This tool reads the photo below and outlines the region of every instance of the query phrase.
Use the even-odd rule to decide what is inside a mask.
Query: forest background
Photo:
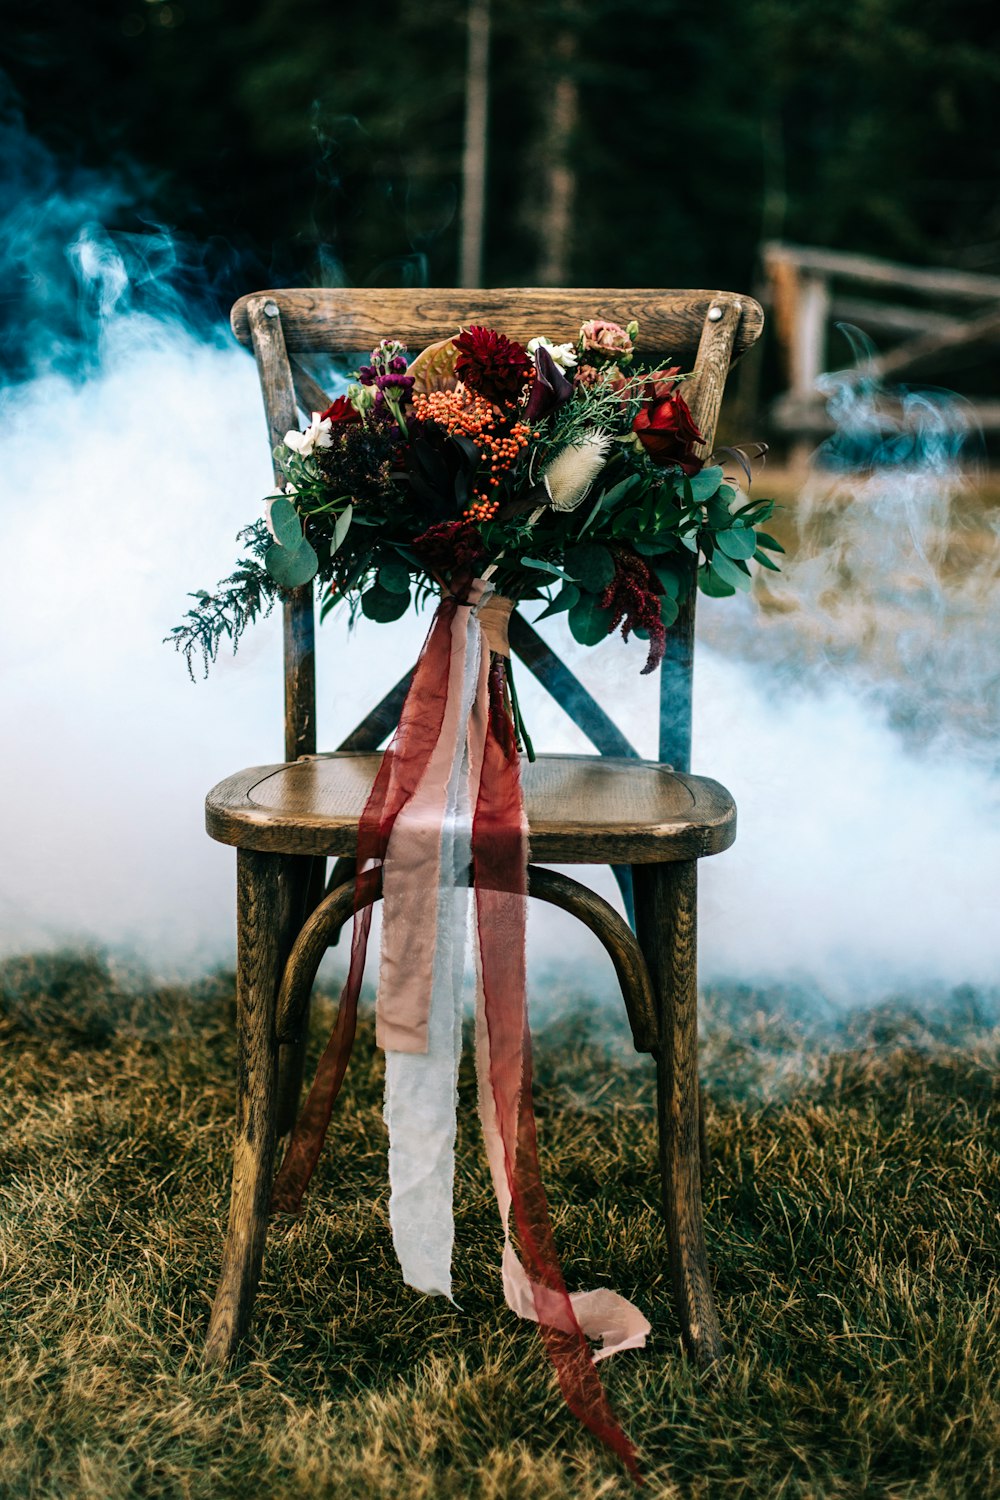
[[[485,0],[383,0],[367,6],[319,6],[312,0],[90,0],[8,0],[0,46],[4,124],[19,114],[66,195],[98,175],[117,186],[112,230],[124,239],[162,225],[175,245],[169,274],[190,315],[219,319],[248,287],[285,284],[444,285],[462,283],[462,186],[470,94],[489,77],[481,270],[484,284],[759,286],[760,246],[771,238],[872,253],[907,262],[1000,272],[1000,134],[994,126],[1000,74],[1000,13],[986,0],[722,0],[706,9],[667,0],[493,0],[487,72],[469,74],[469,22],[484,24]],[[38,311],[22,290],[0,298],[1,357],[16,375],[24,321]],[[43,195],[42,157],[5,152],[6,196]],[[33,267],[23,254],[23,278],[71,277],[66,261]]]

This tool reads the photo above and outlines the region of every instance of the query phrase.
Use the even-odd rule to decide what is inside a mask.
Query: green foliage
[[[189,595],[197,602],[186,613],[181,624],[174,627],[166,638],[185,658],[189,674],[194,681],[194,662],[200,658],[205,675],[216,657],[222,640],[229,639],[235,652],[244,630],[258,618],[269,614],[277,598],[277,582],[259,560],[268,552],[270,538],[264,523],[260,521],[241,531],[237,539],[243,542],[248,555],[240,561],[232,574],[218,584],[215,593],[200,590]]]

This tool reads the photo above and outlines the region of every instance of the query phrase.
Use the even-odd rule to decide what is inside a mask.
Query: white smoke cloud
[[[94,315],[96,357],[78,378],[59,373],[43,358],[38,373],[1,393],[0,452],[5,572],[0,598],[2,658],[0,952],[74,941],[124,948],[159,971],[188,973],[233,956],[234,855],[204,835],[201,802],[209,785],[240,766],[278,760],[281,754],[280,626],[276,616],[250,632],[235,659],[223,654],[207,681],[194,684],[162,638],[183,612],[187,590],[211,585],[233,566],[236,532],[256,516],[271,477],[254,365],[223,333],[200,339],[165,308],[139,313],[129,299],[127,261],[94,227],[67,237],[63,252]],[[997,682],[982,634],[998,603],[994,576],[984,567],[957,591],[943,553],[910,589],[899,557],[887,566],[883,534],[919,536],[892,508],[889,472],[873,471],[870,487],[832,552],[806,551],[772,590],[798,608],[779,617],[733,601],[707,601],[696,678],[696,767],[731,787],[741,810],[735,849],[702,865],[702,973],[709,979],[799,980],[843,999],[869,999],[897,985],[993,983],[1000,968],[1000,929],[990,908],[1000,873],[1000,807],[983,706]],[[320,741],[332,746],[407,667],[426,626],[410,617],[389,627],[363,624],[352,639],[335,615],[319,632]],[[646,753],[655,755],[656,685],[638,675],[644,652],[614,639],[593,653],[574,646],[557,619],[543,628]],[[531,927],[536,960],[572,962],[594,991],[611,993],[610,967],[588,935],[559,913],[534,910]],[[553,750],[588,750],[581,735],[523,671],[518,682],[536,741]],[[831,578],[851,569],[852,611],[831,600]],[[953,471],[927,490],[936,505]],[[611,875],[595,871],[594,883],[612,895]]]

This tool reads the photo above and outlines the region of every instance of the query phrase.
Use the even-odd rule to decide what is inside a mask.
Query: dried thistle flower
[[[542,471],[541,478],[553,509],[566,512],[574,510],[585,498],[605,463],[611,439],[608,434],[596,431],[581,441],[565,447]]]

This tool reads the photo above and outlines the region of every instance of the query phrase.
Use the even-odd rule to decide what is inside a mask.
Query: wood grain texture
[[[685,1342],[699,1366],[706,1367],[722,1356],[722,1339],[706,1256],[701,1193],[701,1145],[699,1135],[699,1091],[697,1045],[697,865],[692,862],[655,866],[638,866],[633,869],[637,932],[650,972],[658,1012],[657,1101],[662,1196],[668,1235],[673,1289]]]
[[[366,351],[386,335],[399,338],[414,352],[471,324],[488,324],[521,341],[541,332],[556,342],[576,341],[581,321],[598,316],[625,324],[634,316],[639,322],[638,348],[642,354],[671,355],[689,364],[696,351],[706,313],[716,298],[732,295],[709,290],[508,288],[474,289],[299,288],[258,292],[238,300],[232,309],[231,324],[237,339],[249,345],[248,308],[252,301],[270,302],[279,308],[288,348],[293,353],[316,351],[351,354]],[[739,358],[757,339],[763,325],[763,310],[751,297],[741,297],[742,313],[734,354]]]
[[[300,361],[292,357],[289,362],[296,399],[301,412],[308,423],[314,413],[323,413],[332,403],[332,399],[318,383]]]
[[[658,1043],[657,1014],[651,979],[641,947],[630,927],[612,907],[593,891],[560,872],[532,865],[528,866],[528,896],[556,906],[577,917],[598,937],[611,959],[620,984],[637,1052],[654,1052]],[[276,1009],[276,1032],[283,1042],[295,1043],[303,1036],[307,1027],[309,998],[321,960],[354,910],[355,884],[352,878],[331,891],[306,921],[293,947],[284,972]],[[379,869],[364,876],[363,899],[373,901],[382,899],[382,873]]]
[[[659,759],[683,773],[691,769],[691,729],[693,702],[693,662],[697,595],[695,558],[691,558],[687,598],[681,606],[676,620],[667,632],[666,650],[660,674],[660,722]],[[724,391],[736,342],[744,317],[744,298],[720,293],[713,301],[701,330],[692,379],[685,384],[684,395],[704,442],[700,445],[703,458],[712,453]]]
[[[728,847],[734,841],[736,810],[728,791],[712,780],[673,773],[658,763],[596,756],[539,756],[534,763],[521,762],[532,855],[542,862],[630,864],[706,857]],[[378,754],[333,754],[306,758],[293,764],[251,767],[219,784],[206,799],[206,826],[213,839],[244,848],[298,854],[354,855],[358,821],[381,758]]]
[[[240,849],[237,866],[237,1097],[236,1134],[229,1219],[219,1284],[213,1306],[205,1354],[206,1363],[223,1363],[232,1357],[246,1331],[259,1278],[265,1240],[277,1128],[278,1044],[275,1029],[275,1006],[299,890],[292,874],[296,861]]]
[[[316,750],[315,693],[315,632],[312,584],[284,593],[283,602],[285,694],[285,756],[288,761]],[[281,443],[286,432],[298,426],[297,404],[280,315],[273,300],[265,295],[245,298],[248,341],[252,342],[263,396],[271,451]],[[284,481],[276,462],[274,472],[276,485]]]
[[[282,1043],[279,1048],[276,1111],[276,1129],[279,1137],[289,1133],[297,1119],[304,1076],[308,1025],[303,1035],[294,1041]],[[325,894],[327,860],[319,856],[295,858],[289,868],[298,888],[293,895],[286,948],[300,929],[308,914],[314,910]]]

